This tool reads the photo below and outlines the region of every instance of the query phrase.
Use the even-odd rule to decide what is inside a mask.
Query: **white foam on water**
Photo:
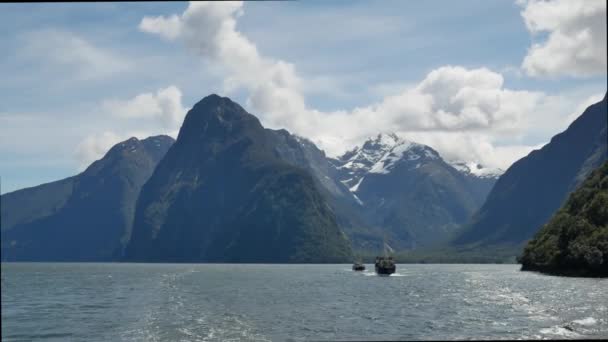
[[[361,273],[366,276],[370,276],[387,277],[402,277],[406,276],[406,274],[396,273],[394,273],[390,275],[379,275],[372,271],[365,271]]]
[[[177,331],[191,338],[194,337],[198,337],[198,335],[186,327],[180,327],[182,328],[178,328]]]
[[[595,318],[591,317],[588,317],[586,318],[572,321],[572,323],[587,326],[593,325],[597,323],[597,321]]]
[[[487,288],[487,290],[482,291],[482,301],[496,304],[508,306],[516,310],[526,312],[529,318],[538,321],[555,320],[557,318],[550,314],[546,307],[545,307],[539,303],[532,302],[528,297],[521,293],[513,290],[506,286],[493,286],[493,284],[482,279],[475,279],[478,281],[472,281],[469,283],[478,288]]]
[[[544,328],[539,331],[541,334],[550,335],[569,337],[576,337],[580,336],[580,335],[573,331],[571,331],[561,326],[554,326],[550,328]]]

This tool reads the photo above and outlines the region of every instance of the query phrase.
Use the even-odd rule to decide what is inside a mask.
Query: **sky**
[[[488,167],[508,168],[513,162],[544,145],[580,115],[587,106],[602,99],[606,91],[606,2],[602,0],[388,1],[309,1],[278,2],[150,3],[46,3],[0,4],[0,41],[4,47],[0,59],[0,172],[3,193],[68,177],[84,170],[91,162],[102,157],[112,145],[133,136],[140,138],[160,134],[176,136],[187,110],[204,97],[213,93],[229,97],[258,117],[266,128],[283,128],[313,141],[330,156],[337,156],[378,133],[395,132],[404,138],[434,147],[446,160],[473,161]]]

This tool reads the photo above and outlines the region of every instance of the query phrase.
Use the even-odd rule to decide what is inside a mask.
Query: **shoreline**
[[[591,270],[587,269],[582,269],[560,268],[556,266],[552,266],[531,264],[522,264],[520,271],[527,272],[534,272],[539,273],[544,275],[565,277],[580,278],[608,278],[608,272],[604,272]]]

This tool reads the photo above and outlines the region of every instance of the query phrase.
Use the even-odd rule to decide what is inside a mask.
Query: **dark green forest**
[[[534,237],[524,249],[523,253],[519,260],[522,264],[522,270],[531,270],[554,274],[576,276],[608,276],[608,162],[605,162],[600,168],[591,173],[579,188],[570,195],[566,203]]]

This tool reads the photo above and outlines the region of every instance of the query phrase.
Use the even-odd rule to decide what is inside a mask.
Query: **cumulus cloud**
[[[181,30],[181,23],[180,18],[173,14],[170,18],[161,17],[145,17],[141,22],[139,26],[140,30],[151,33],[155,33],[168,40],[172,40],[176,39],[179,35]]]
[[[158,134],[166,134],[175,138],[182,123],[187,109],[182,106],[182,93],[178,87],[172,85],[153,92],[139,94],[130,99],[114,99],[102,101],[101,106],[101,111],[98,116],[100,120],[95,123],[97,129],[82,127],[81,128],[90,132],[103,131],[103,133],[87,133],[76,147],[74,155],[81,171],[94,161],[102,157],[115,144],[133,137],[141,139]]]
[[[591,105],[600,102],[604,97],[606,93],[598,93],[588,97],[578,104],[575,110],[568,115],[564,121],[568,126],[582,114],[586,108],[587,108]]]
[[[166,88],[160,89],[155,93],[142,93],[129,100],[107,100],[102,103],[104,110],[120,118],[149,119],[158,120],[162,127],[169,130],[173,130],[179,127],[182,122],[186,112],[181,100],[182,96],[180,89],[172,85]]]
[[[537,92],[519,91],[504,89],[502,75],[484,68],[474,69],[452,66],[445,66],[432,71],[418,83],[393,96],[388,96],[378,103],[345,111],[323,112],[308,109],[300,113],[281,111],[266,113],[262,116],[265,122],[281,127],[287,127],[297,133],[308,137],[325,148],[328,153],[333,155],[343,152],[346,147],[378,132],[395,131],[407,135],[415,135],[422,142],[423,138],[450,132],[472,135],[483,136],[489,139],[493,137],[510,137],[528,127],[528,114],[538,111],[545,95]],[[460,157],[464,157],[469,149],[464,147]]]
[[[255,45],[236,29],[237,18],[243,13],[241,1],[229,2],[191,2],[180,16],[173,15],[169,17],[144,17],[139,26],[140,31],[156,34],[168,40],[179,40],[192,50],[224,70],[227,75],[224,82],[224,91],[231,92],[244,87],[250,91],[247,106],[265,113],[278,114],[274,121],[278,124],[284,124],[285,118],[281,113],[302,113],[306,111],[304,99],[301,93],[302,81],[298,76],[293,65],[284,61],[260,56]]]
[[[533,150],[541,148],[545,143],[533,145],[515,144],[511,144],[504,146],[497,146],[494,142],[492,136],[482,133],[461,132],[456,131],[452,132],[436,132],[432,134],[428,134],[424,132],[414,132],[400,133],[409,139],[428,145],[439,151],[444,159],[454,161],[475,161],[481,163],[482,165],[505,170],[516,160],[528,154]]]
[[[531,0],[519,2],[524,8],[521,14],[529,31],[534,35],[541,33],[547,33],[547,38],[539,43],[535,43],[529,48],[528,53],[521,66],[529,76],[553,76],[566,75],[578,77],[605,75],[607,66],[606,2],[601,0],[553,0],[549,1]]]
[[[82,79],[100,79],[118,73],[123,72],[131,67],[130,63],[113,52],[109,50],[100,48],[92,44],[87,40],[75,34],[68,31],[53,29],[47,29],[31,32],[25,35],[25,43],[22,49],[23,54],[26,58],[38,60],[42,58],[52,63],[57,67],[68,67],[70,72],[77,78]]]
[[[113,132],[107,131],[100,134],[95,134],[87,137],[77,145],[76,150],[76,157],[79,163],[79,169],[83,170],[94,161],[102,157],[114,145],[124,139],[120,136]]]
[[[138,139],[144,139],[156,134],[152,132],[143,130],[128,130],[110,130],[99,133],[90,134],[80,141],[75,149],[74,154],[78,163],[78,169],[82,171],[95,161],[102,158],[112,147],[118,143],[134,137]]]
[[[400,85],[398,91],[376,103],[351,109],[328,111],[320,111],[307,106],[303,93],[306,81],[299,76],[293,64],[261,55],[256,46],[236,28],[237,18],[243,14],[242,2],[192,2],[181,15],[144,17],[138,26],[141,31],[158,35],[163,39],[179,41],[225,73],[224,90],[229,93],[243,88],[247,93],[246,107],[260,118],[266,127],[286,128],[295,133],[310,138],[330,155],[337,155],[368,137],[379,132],[393,131],[434,147],[448,159],[475,160],[488,166],[505,168],[517,159],[543,144],[526,145],[518,142],[524,132],[536,120],[531,116],[540,117],[555,109],[547,105],[547,95],[540,92],[506,89],[502,75],[486,68],[469,69],[458,66],[443,66],[431,71],[417,83]]]

